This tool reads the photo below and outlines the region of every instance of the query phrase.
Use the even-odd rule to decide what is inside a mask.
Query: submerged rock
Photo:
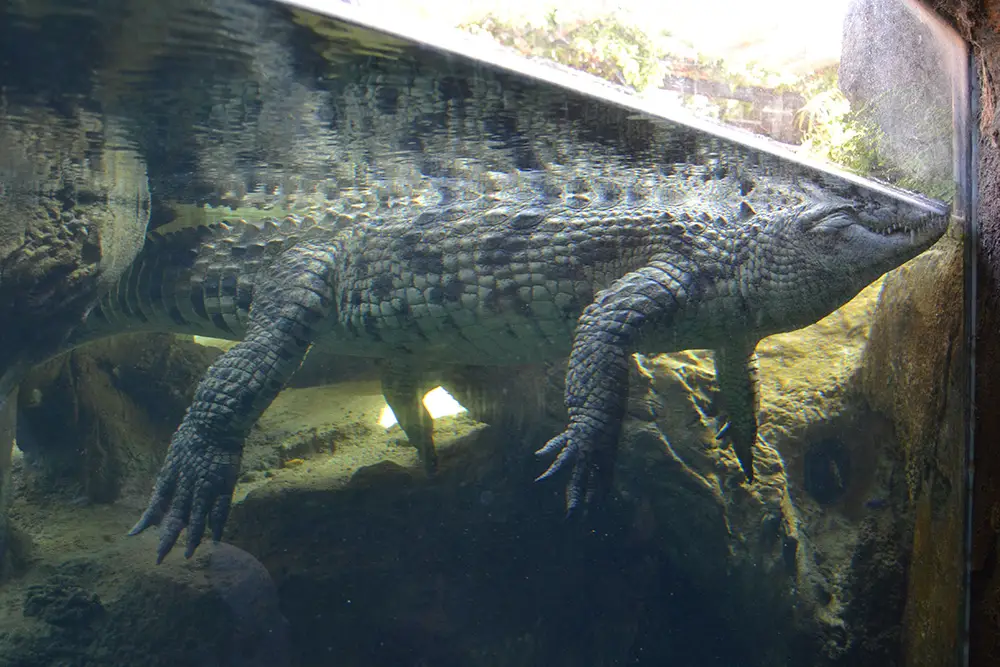
[[[36,617],[48,623],[62,628],[85,627],[103,614],[105,609],[96,593],[89,593],[75,583],[72,578],[57,574],[44,583],[28,586],[22,612],[25,617]]]
[[[837,664],[851,644],[862,640],[868,629],[845,618],[844,608],[851,595],[852,563],[868,496],[883,493],[889,466],[881,460],[894,441],[885,421],[869,412],[855,390],[855,382],[880,284],[875,284],[842,309],[807,329],[765,339],[758,347],[761,389],[760,438],[757,451],[759,480],[751,487],[743,486],[735,454],[716,435],[726,418],[714,405],[716,390],[710,352],[689,352],[639,360],[649,382],[646,392],[638,382],[632,403],[649,407],[634,409],[617,477],[622,495],[652,527],[645,530],[669,563],[727,614],[729,637],[756,657],[743,659],[745,664],[793,663],[807,659],[814,664]],[[806,453],[811,443],[835,438],[844,442],[844,454],[853,458],[861,473],[844,481],[839,497],[822,507],[808,492]]]
[[[860,375],[862,390],[873,407],[891,420],[897,434],[907,505],[912,513],[906,538],[910,562],[906,590],[903,641],[909,666],[940,665],[953,661],[955,648],[962,641],[957,613],[964,606],[966,487],[966,405],[969,366],[965,357],[963,238],[958,226],[937,246],[887,277]]]
[[[198,380],[220,351],[168,335],[133,334],[100,341],[68,353],[33,370],[22,383],[18,406],[18,447],[24,454],[19,481],[22,493],[30,497],[58,497],[64,502],[111,502],[121,499],[144,498],[165,454],[171,436],[192,399]]]
[[[229,545],[214,546],[193,560],[155,566],[148,559],[149,539],[129,540],[83,554],[44,569],[39,582],[7,590],[7,596],[23,598],[23,619],[4,618],[4,636],[0,645],[0,664],[19,667],[61,665],[129,667],[134,665],[204,667],[283,667],[290,664],[291,648],[288,643],[287,622],[280,609],[275,584],[261,564],[249,554]]]

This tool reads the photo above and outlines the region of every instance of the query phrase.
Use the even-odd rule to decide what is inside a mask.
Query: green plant
[[[864,121],[863,116],[851,109],[850,103],[840,90],[834,86],[829,88],[820,89],[811,96],[797,114],[797,125],[804,135],[800,150],[811,157],[827,160],[859,173],[867,174],[882,170],[884,166],[878,149],[881,131],[873,125]]]
[[[523,55],[548,59],[600,77],[609,81],[641,90],[660,85],[665,73],[664,61],[670,57],[646,31],[637,26],[626,23],[612,16],[605,16],[592,20],[579,19],[563,23],[554,10],[548,16],[545,25],[514,24],[490,15],[459,27],[475,34],[487,34],[500,43],[516,50]]]

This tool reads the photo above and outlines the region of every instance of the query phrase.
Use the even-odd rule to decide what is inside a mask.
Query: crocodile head
[[[806,326],[833,312],[882,275],[920,254],[942,237],[948,225],[949,215],[944,208],[923,208],[894,203],[861,205],[846,203],[826,203],[797,207],[761,217],[760,229],[741,268],[741,280],[747,288],[751,310],[764,335]]]

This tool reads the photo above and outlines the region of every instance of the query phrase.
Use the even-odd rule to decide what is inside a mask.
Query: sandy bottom
[[[355,382],[328,386],[285,390],[265,413],[248,442],[244,460],[245,468],[253,466],[236,488],[234,499],[238,505],[256,490],[279,491],[280,487],[341,488],[361,469],[388,461],[421,476],[423,472],[415,449],[409,446],[398,424],[387,429],[378,423],[385,407],[377,382]],[[154,529],[134,538],[125,535],[144,510],[145,498],[128,498],[106,506],[15,497],[11,511],[12,523],[31,540],[25,552],[27,567],[0,589],[0,629],[16,632],[19,626],[38,622],[22,616],[22,606],[27,587],[43,580],[68,562],[89,562],[103,573],[95,587],[103,602],[114,601],[138,572],[153,567],[157,533]],[[435,419],[435,429],[439,452],[446,452],[460,438],[484,427],[462,414]],[[160,568],[185,569],[190,565],[175,550]],[[199,554],[211,551],[210,545],[199,549]]]

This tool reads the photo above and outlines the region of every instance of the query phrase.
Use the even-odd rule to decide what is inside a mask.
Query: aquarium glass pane
[[[966,46],[922,5],[898,0],[837,0],[809,14],[786,0],[582,4],[203,0],[10,0],[0,6],[0,665],[514,666],[960,665],[964,637],[968,371],[966,339],[970,162]]]

